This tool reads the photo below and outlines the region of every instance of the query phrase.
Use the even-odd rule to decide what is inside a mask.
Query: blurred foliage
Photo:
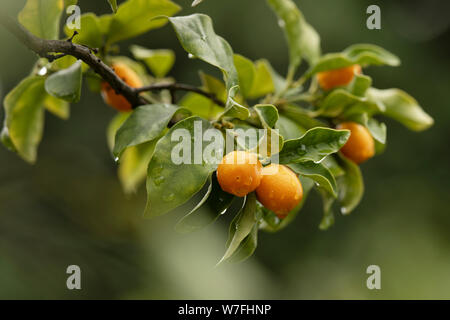
[[[125,197],[116,176],[116,169],[106,145],[104,130],[114,113],[99,97],[85,89],[80,102],[72,107],[70,121],[64,121],[48,116],[39,158],[34,167],[27,164],[0,147],[0,298],[159,298],[206,298],[290,298],[324,299],[335,298],[450,298],[450,244],[448,198],[450,183],[448,136],[450,132],[449,59],[448,1],[370,1],[296,0],[305,15],[321,36],[323,52],[337,52],[356,42],[374,43],[388,49],[403,59],[399,68],[370,68],[365,72],[376,79],[378,88],[397,86],[411,93],[435,119],[435,127],[420,134],[404,130],[400,124],[387,120],[389,143],[383,155],[362,166],[366,187],[364,200],[350,218],[338,216],[338,222],[325,233],[316,228],[322,217],[320,195],[312,193],[302,212],[288,228],[277,234],[260,233],[260,247],[252,258],[244,263],[214,267],[227,236],[227,228],[231,215],[202,231],[186,235],[177,234],[172,226],[191,205],[187,204],[175,213],[157,219],[143,220],[141,216],[146,190],[140,189],[136,196]],[[279,73],[286,73],[288,56],[283,36],[267,6],[236,0],[208,0],[192,9],[188,0],[179,0],[183,15],[198,12],[212,15],[217,32],[228,40],[235,50],[254,61],[266,56]],[[35,61],[35,55],[25,49],[13,36],[0,28],[0,42],[9,44],[0,50],[0,86],[2,97],[28,74]],[[198,83],[196,71],[200,68],[219,77],[218,72],[196,60],[190,60],[180,46],[175,44],[173,31],[166,27],[140,36],[135,42],[147,48],[171,48],[177,56],[173,75],[182,82]],[[66,267],[76,263],[82,268],[82,291],[66,290]],[[369,4],[379,4],[382,12],[382,30],[369,30],[365,28],[366,9]],[[366,288],[366,267],[371,264],[380,265],[382,274],[382,291],[371,291]],[[79,0],[83,12],[108,13],[112,10],[107,1]],[[5,0],[1,7],[15,15],[22,7],[25,1]],[[120,43],[124,55],[132,56],[127,49],[131,43]]]

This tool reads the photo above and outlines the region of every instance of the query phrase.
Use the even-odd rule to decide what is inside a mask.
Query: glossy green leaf
[[[369,118],[369,116],[365,113],[363,113],[350,118],[350,120],[357,122],[367,128],[375,140],[382,144],[386,144],[387,128],[385,124],[378,121],[374,118]]]
[[[209,16],[201,14],[194,14],[189,16],[175,17],[169,19],[173,26],[180,42],[184,49],[194,58],[200,59],[220,69],[223,73],[225,82],[228,90],[239,84],[238,74],[234,65],[233,56],[233,50],[226,40],[216,34],[213,28],[212,20]]]
[[[205,0],[195,0],[193,1],[191,6],[194,7],[198,5],[204,1]]]
[[[274,127],[279,130],[280,135],[286,140],[291,139],[295,139],[301,137],[306,131],[305,129],[289,118],[282,115],[280,115],[277,123],[278,124]]]
[[[91,13],[81,14],[80,19],[81,28],[79,31],[78,35],[75,36],[72,41],[73,43],[86,45],[92,48],[98,48],[102,47],[103,43],[103,37],[102,39],[100,20],[95,14]],[[63,28],[66,36],[71,37],[73,34],[73,30],[68,28],[67,25]]]
[[[205,143],[199,144],[203,134],[207,129],[216,130],[221,138],[220,130],[214,129],[208,121],[195,116],[193,116],[179,122],[169,130],[167,134],[159,140],[156,146],[154,154],[148,168],[147,189],[148,198],[145,212],[145,216],[150,217],[162,215],[186,202],[203,187],[211,173],[215,171],[218,163],[221,159],[221,155],[217,153],[214,161],[209,161],[202,155],[209,144]],[[184,161],[179,161],[172,156],[179,156],[182,152]]]
[[[136,59],[141,60],[146,64],[155,76],[159,78],[163,78],[172,68],[175,62],[175,54],[172,50],[166,49],[160,49],[152,50],[136,45],[134,45],[129,48]]]
[[[220,118],[225,117],[237,118],[241,120],[245,120],[249,118],[250,116],[250,112],[248,108],[242,105],[236,101],[235,97],[238,90],[238,86],[233,86],[229,91],[228,98],[224,112],[220,115]]]
[[[179,105],[189,110],[194,114],[210,120],[215,119],[219,114],[223,112],[224,108],[219,106],[214,103],[208,98],[203,96],[196,93],[188,93],[180,100]]]
[[[43,104],[44,100],[47,95],[44,88],[44,77],[32,76],[25,79],[9,93],[4,100],[5,116],[5,125],[2,135],[4,135],[2,141],[7,142],[7,146],[15,150],[25,160],[31,163],[35,162],[37,154],[37,149],[42,137],[44,124],[44,109]]]
[[[359,97],[350,93],[344,89],[335,89],[322,100],[318,104],[318,109],[310,114],[313,116],[317,116],[336,117],[342,114],[344,118],[363,113],[373,114],[380,111],[383,106],[372,101],[365,97]]]
[[[372,84],[372,80],[371,77],[364,75],[360,74],[356,74],[348,88],[348,89],[352,94],[357,96],[364,97],[366,92],[370,88]]]
[[[256,75],[256,68],[252,61],[239,54],[234,54],[234,63],[238,73],[239,79],[239,83],[241,92],[244,97],[248,97],[251,93]]]
[[[117,1],[118,0],[108,0],[108,2],[110,5],[113,12],[116,13],[118,8]]]
[[[200,203],[177,223],[176,230],[181,233],[188,233],[205,227],[217,220],[222,215],[223,215],[230,206],[234,198],[232,194],[223,191],[218,182],[215,174],[213,173],[211,177],[211,182],[207,191]]]
[[[323,216],[319,225],[319,229],[322,230],[326,230],[331,227],[334,223],[335,222],[335,218],[334,213],[332,209],[332,206],[335,200],[335,198],[328,193],[325,192],[321,190],[319,190],[320,193],[322,198],[323,204]]]
[[[128,148],[124,151],[119,163],[118,172],[118,176],[124,191],[127,194],[135,193],[139,186],[144,182],[147,175],[147,169],[155,148],[158,139],[154,139],[154,140]]]
[[[433,125],[434,119],[425,112],[414,98],[405,92],[399,89],[389,89],[383,90],[371,88],[367,94],[370,99],[383,107],[382,114],[398,121],[410,129],[416,131],[421,131],[426,129]]]
[[[25,6],[19,14],[18,19],[21,24],[33,34],[38,37],[50,40],[55,40],[59,38],[60,19],[64,6],[64,0],[27,0]]]
[[[320,43],[320,37],[310,24],[308,24],[304,18],[303,15],[292,0],[268,0],[268,2],[277,15],[279,20],[280,25],[284,31],[289,46],[290,58],[290,70],[295,71],[300,64],[302,58],[304,58],[311,64],[315,62],[321,55]]]
[[[113,14],[105,14],[98,17],[99,20],[100,30],[100,31],[102,35],[107,35],[110,29],[110,26],[114,16]]]
[[[331,53],[323,55],[315,64],[311,66],[307,73],[307,77],[316,73],[329,70],[343,68],[351,65],[358,64],[362,66],[373,65],[383,65],[396,66],[400,65],[400,61],[398,57],[378,46],[369,44],[356,44],[358,45],[353,45],[347,48],[341,53]]]
[[[257,114],[264,128],[274,128],[279,118],[279,116],[278,111],[276,107],[272,105],[265,105],[261,104],[253,107],[253,108]]]
[[[167,23],[167,19],[153,19],[160,16],[171,16],[177,13],[181,9],[178,5],[169,0],[129,0],[122,3],[119,7],[116,14],[112,16],[107,34],[107,43],[110,44],[137,36],[153,29],[161,27]]]
[[[344,157],[345,156],[340,156],[340,166],[345,170],[345,174],[341,176],[337,179],[338,188],[339,192],[338,197],[341,213],[345,215],[350,213],[354,210],[361,200],[364,192],[364,185],[362,175],[359,166],[350,160]]]
[[[48,111],[60,118],[66,120],[69,118],[70,114],[70,104],[67,102],[63,100],[54,97],[50,95],[47,95],[43,102],[46,109]]]
[[[247,93],[247,98],[254,99],[259,98],[264,96],[275,91],[274,81],[272,75],[272,68],[267,60],[262,59],[255,62],[255,72],[252,89]]]
[[[251,232],[253,228],[260,218],[260,212],[257,208],[256,199],[256,195],[253,193],[249,193],[246,198],[245,204],[241,211],[237,214],[233,220],[230,225],[229,233],[229,237],[227,243],[227,249],[224,255],[221,259],[218,264],[222,263],[231,257],[239,247],[241,243]]]
[[[152,140],[159,137],[177,111],[181,110],[178,106],[169,104],[153,104],[149,105],[140,106],[134,110],[116,133],[115,142],[113,153],[115,157],[119,157],[127,147],[135,146]]]
[[[337,152],[347,141],[350,135],[350,131],[346,130],[336,130],[328,128],[318,127],[309,130],[300,138],[285,141],[284,146],[279,155],[279,161],[283,164],[287,164],[310,160],[316,162],[316,163],[321,161],[328,155]]]
[[[132,113],[126,112],[119,112],[112,118],[108,126],[106,131],[106,135],[108,147],[112,154],[115,144],[115,137],[118,130],[127,119],[130,115]]]
[[[259,223],[256,223],[253,227],[250,232],[239,245],[235,252],[229,257],[227,261],[231,263],[235,263],[242,262],[252,256],[255,251],[257,246],[259,226]]]
[[[57,98],[70,102],[78,102],[80,98],[81,93],[82,75],[81,64],[80,60],[68,68],[57,72],[51,75],[46,79],[45,84],[45,89],[48,93]]]
[[[216,95],[214,96],[225,103],[227,100],[228,93],[225,85],[222,81],[215,77],[202,72],[200,72],[200,76],[202,84],[202,88],[207,92]]]
[[[320,187],[331,195],[336,198],[337,196],[337,188],[336,181],[334,177],[330,171],[324,165],[320,163],[316,163],[312,161],[306,161],[290,164],[289,166],[293,171],[300,175],[305,176],[315,181],[318,187]]]
[[[281,114],[294,121],[302,127],[306,129],[310,129],[314,127],[323,127],[327,125],[323,122],[318,120],[311,117],[309,112],[304,110],[300,106],[293,104],[288,104],[290,105],[283,106],[280,112]]]

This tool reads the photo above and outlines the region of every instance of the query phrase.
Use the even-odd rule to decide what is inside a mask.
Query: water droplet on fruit
[[[195,56],[189,53],[188,56],[189,59],[194,59],[195,57]]]
[[[119,162],[119,157],[115,157],[114,160],[116,163]]]
[[[285,21],[281,19],[279,19],[278,22],[278,24],[280,28],[284,28],[285,26]]]

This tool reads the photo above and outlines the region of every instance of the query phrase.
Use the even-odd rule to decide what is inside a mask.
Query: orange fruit
[[[106,82],[102,82],[101,87],[101,93],[104,100],[107,104],[116,109],[123,112],[132,110],[132,106],[128,100],[122,95],[116,93],[114,89]],[[141,87],[143,84],[137,73],[125,64],[118,62],[120,63],[115,63],[111,66],[117,75],[119,77],[126,83],[131,87],[136,88]]]
[[[289,212],[293,210],[301,201],[303,197],[303,190],[299,179],[293,171],[284,165],[272,164],[263,168],[263,174],[260,185],[256,190],[257,198],[262,205],[273,212],[281,219],[285,218]]]
[[[375,152],[375,144],[373,139],[370,133],[367,128],[357,123],[353,122],[343,122],[337,126],[337,129],[348,129],[351,133],[349,138],[346,143],[340,150],[344,155],[355,163],[359,164],[365,161],[374,156]]]
[[[233,151],[224,156],[221,163],[219,165],[217,171],[217,178],[220,185],[223,190],[236,196],[242,197],[255,190],[259,186],[261,179],[262,167],[257,154],[243,151]]]
[[[355,74],[361,74],[361,69],[360,65],[356,64],[351,66],[317,73],[317,77],[320,87],[325,90],[329,90],[339,86],[344,86],[350,83],[353,79]]]

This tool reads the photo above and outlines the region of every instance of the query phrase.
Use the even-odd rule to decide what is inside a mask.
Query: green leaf
[[[44,124],[44,110],[43,103],[46,96],[44,85],[44,77],[32,76],[25,79],[6,96],[4,101],[5,115],[5,126],[3,134],[3,140],[7,142],[7,146],[12,144],[14,148],[23,159],[31,163],[35,162],[37,154],[37,149],[42,137]]]
[[[198,5],[204,1],[205,0],[194,0],[192,4],[192,7],[194,7]]]
[[[117,0],[108,0],[108,2],[110,5],[113,12],[116,13],[118,8],[117,4]]]
[[[256,249],[257,245],[258,233],[259,227],[259,223],[256,223],[253,227],[250,233],[242,241],[239,246],[233,254],[229,257],[227,261],[231,263],[236,263],[241,262],[247,259],[252,256]]]
[[[98,17],[99,20],[100,30],[100,31],[102,35],[107,35],[109,32],[111,23],[113,19],[114,15],[110,14],[105,14]]]
[[[253,228],[260,218],[260,212],[257,208],[256,201],[256,197],[254,193],[251,193],[246,196],[245,204],[241,211],[237,214],[233,220],[230,225],[229,233],[229,237],[227,243],[227,249],[224,255],[221,259],[218,264],[222,263],[231,257],[239,247],[241,243],[251,232]]]
[[[220,100],[224,102],[226,102],[228,93],[224,83],[220,80],[217,78],[207,74],[200,72],[200,76],[202,84],[203,89],[209,93],[213,94]]]
[[[344,170],[345,174],[341,176],[337,179],[338,188],[339,192],[338,197],[341,213],[345,215],[351,213],[361,200],[364,192],[364,187],[362,175],[359,166],[350,160],[343,156],[339,156],[339,162],[341,166]]]
[[[253,107],[253,108],[257,114],[262,124],[263,128],[274,128],[279,118],[279,116],[278,111],[276,107],[272,105],[265,105],[261,104]]]
[[[205,227],[214,222],[222,215],[223,215],[230,206],[234,198],[233,195],[223,191],[218,182],[215,174],[212,174],[210,184],[206,194],[200,203],[177,223],[176,230],[181,233],[188,233]]]
[[[298,138],[303,135],[306,131],[305,129],[289,118],[282,115],[280,115],[277,124],[275,128],[279,130],[280,134],[285,140]]]
[[[415,99],[405,92],[399,89],[389,89],[383,90],[372,88],[368,92],[368,97],[370,99],[383,107],[382,114],[398,121],[410,129],[416,131],[420,131],[428,129],[434,122],[433,118],[430,116],[423,110]]]
[[[118,176],[124,191],[127,194],[135,193],[138,187],[144,182],[147,175],[147,169],[155,148],[158,139],[151,140],[152,141],[127,148],[124,152],[120,160],[118,171]]]
[[[253,85],[251,89],[247,94],[247,98],[254,99],[259,98],[275,91],[274,81],[272,75],[272,68],[267,60],[259,60],[255,62],[255,77],[254,75]]]
[[[328,128],[318,127],[309,130],[300,138],[285,141],[284,146],[279,155],[279,159],[280,163],[285,164],[295,163],[301,161],[311,160],[317,163],[323,160],[328,155],[337,152],[347,141],[350,135],[350,131],[346,130],[336,130]]]
[[[191,92],[187,94],[180,100],[179,105],[184,107],[192,112],[192,114],[211,120],[216,118],[219,114],[223,112],[224,108],[216,105],[210,99],[199,94]]]
[[[160,16],[171,16],[177,13],[181,8],[170,0],[128,0],[119,6],[116,14],[112,16],[107,35],[107,43],[110,44],[123,40],[135,37],[153,29],[161,27],[167,23],[167,19],[153,19]]]
[[[350,93],[344,89],[336,89],[326,96],[323,100],[318,103],[318,109],[310,115],[315,116],[336,117],[344,113],[344,118],[356,114],[367,113],[372,114],[380,111],[380,105],[373,102],[364,97],[359,97]]]
[[[378,122],[375,118],[369,118],[369,117],[366,113],[362,113],[350,118],[350,120],[357,122],[364,126],[368,129],[372,136],[375,140],[382,144],[386,144],[387,129],[385,124],[383,123]]]
[[[292,0],[268,0],[268,2],[278,17],[280,26],[283,28],[289,46],[290,58],[290,64],[289,68],[291,73],[293,73],[301,63],[301,59],[304,58],[311,64],[315,62],[319,58],[321,53],[320,44],[320,37],[310,24],[308,24],[300,11]]]
[[[324,55],[313,65],[310,68],[306,74],[306,77],[311,76],[316,73],[329,70],[342,68],[357,64],[362,66],[375,65],[381,65],[396,66],[400,65],[400,61],[398,57],[378,46],[369,44],[356,44],[358,45],[353,45],[347,48],[341,53],[329,53]]]
[[[199,143],[198,139],[202,139],[202,133],[208,130],[217,131],[216,133],[223,139],[222,134],[207,121],[198,117],[192,116],[179,122],[171,128],[165,136],[158,141],[153,157],[148,168],[147,188],[148,198],[147,204],[144,216],[151,217],[162,215],[184,203],[188,200],[203,187],[211,173],[215,171],[221,158],[221,154],[216,154],[214,161],[206,159],[202,155],[209,144],[203,143],[198,151]],[[183,154],[183,158],[188,160],[179,162],[173,160],[172,153],[179,155],[181,150]],[[202,161],[196,161],[198,156],[202,156]],[[176,137],[172,135],[176,132]]]
[[[284,141],[283,137],[278,134],[277,130],[273,130],[279,118],[278,110],[275,106],[271,105],[257,105],[253,107],[261,123],[263,128],[265,129],[264,136],[259,142],[258,147],[255,151],[259,154],[263,156],[270,156],[274,154],[278,154],[283,147]],[[277,145],[272,146],[272,141],[276,141]]]
[[[136,45],[134,45],[129,48],[136,59],[144,61],[145,63],[156,77],[163,78],[172,68],[174,64],[175,60],[175,54],[172,50],[166,49],[162,49],[152,50]]]
[[[128,147],[134,146],[151,141],[156,138],[159,137],[177,111],[181,111],[178,106],[169,104],[153,104],[149,105],[140,106],[134,110],[116,133],[115,142],[113,153],[115,157],[120,157],[123,151]]]
[[[33,34],[38,37],[50,40],[57,40],[59,37],[60,20],[64,5],[64,0],[27,0],[25,6],[19,14],[18,19],[21,24]]]
[[[234,63],[238,73],[239,79],[239,83],[241,92],[244,97],[248,97],[251,93],[256,75],[256,68],[252,61],[239,54],[234,54]]]
[[[106,135],[108,147],[112,154],[115,144],[115,138],[117,131],[127,119],[130,115],[132,113],[126,112],[119,112],[113,117],[108,126],[106,131]]]
[[[45,90],[54,97],[62,99],[69,102],[78,102],[80,98],[81,93],[82,75],[81,62],[80,60],[68,68],[57,72],[49,76],[45,82]]]
[[[238,92],[238,86],[233,86],[229,91],[228,98],[225,109],[221,115],[220,114],[220,118],[225,117],[237,118],[241,120],[245,120],[250,117],[250,112],[248,108],[238,103],[234,98],[236,95],[237,90]]]
[[[332,206],[335,200],[335,198],[328,193],[324,192],[321,190],[319,190],[320,193],[322,198],[323,204],[323,216],[321,221],[319,225],[319,229],[322,230],[326,230],[333,225],[335,221],[335,217],[332,208]]]
[[[233,51],[228,42],[214,32],[212,21],[209,16],[201,14],[194,14],[189,16],[175,17],[169,19],[183,48],[194,58],[198,58],[218,68],[222,71],[226,85],[228,90],[239,84],[238,74],[234,65],[233,56]]]
[[[315,181],[319,187],[329,193],[332,197],[337,198],[337,188],[336,181],[334,177],[330,171],[324,165],[320,163],[316,163],[312,161],[305,161],[303,162],[295,163],[288,165],[292,170],[298,174],[305,176]]]
[[[290,105],[283,106],[280,112],[285,116],[290,119],[296,122],[297,124],[306,129],[310,129],[314,127],[323,127],[327,125],[323,122],[313,118],[310,116],[310,112],[303,110],[300,106],[293,104],[288,104]]]
[[[86,45],[92,48],[98,48],[102,47],[103,43],[103,38],[101,32],[101,25],[99,17],[92,13],[87,13],[80,16],[80,20],[81,28],[79,34],[74,37],[72,41],[73,43]],[[63,28],[66,36],[71,37],[73,34],[73,30],[68,28],[67,25]]]
[[[364,97],[366,92],[370,88],[372,84],[372,80],[371,77],[364,75],[360,74],[356,74],[353,79],[351,83],[349,84],[348,89],[353,95],[357,96]]]
[[[67,102],[63,100],[54,97],[50,95],[47,95],[44,101],[44,105],[46,109],[47,110],[58,117],[62,119],[66,120],[69,118],[70,114],[70,104]]]

